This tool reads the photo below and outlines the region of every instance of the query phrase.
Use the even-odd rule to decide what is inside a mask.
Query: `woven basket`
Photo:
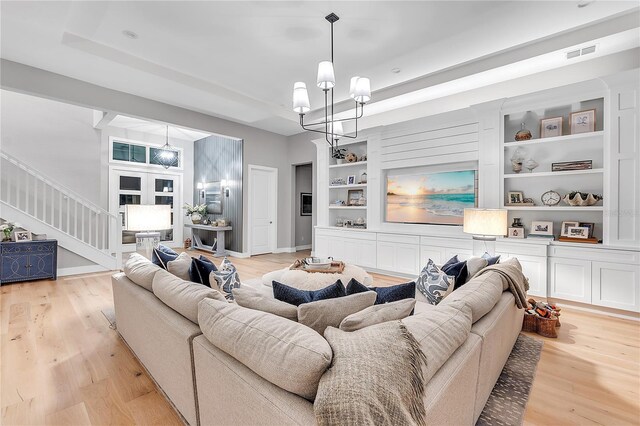
[[[555,318],[547,318],[537,317],[537,333],[542,336],[552,338],[557,338],[557,333],[556,329],[558,320]]]
[[[527,332],[537,332],[537,316],[533,314],[525,313],[523,320],[523,322],[522,331]]]

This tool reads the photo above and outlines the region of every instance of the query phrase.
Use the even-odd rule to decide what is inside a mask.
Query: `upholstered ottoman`
[[[342,273],[311,273],[299,270],[290,270],[288,267],[280,270],[273,271],[262,276],[262,284],[271,288],[273,280],[283,284],[303,290],[318,290],[334,283],[340,279],[345,287],[352,278],[367,286],[373,285],[373,278],[363,269],[354,265],[346,264]]]

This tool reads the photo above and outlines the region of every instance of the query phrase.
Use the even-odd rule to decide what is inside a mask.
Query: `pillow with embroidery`
[[[424,295],[430,304],[436,305],[449,294],[453,291],[455,282],[454,278],[448,275],[443,271],[437,267],[433,260],[429,259],[428,263],[422,270],[416,281],[416,286],[417,290]]]
[[[234,301],[233,289],[241,286],[240,279],[235,266],[225,257],[219,267],[218,270],[209,272],[210,282],[215,282],[220,290],[228,301]]]

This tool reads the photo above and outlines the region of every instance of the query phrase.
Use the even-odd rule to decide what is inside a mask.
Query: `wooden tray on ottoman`
[[[302,260],[298,259],[294,263],[289,269],[292,270],[299,270],[304,271],[310,273],[336,273],[341,274],[344,270],[345,266],[344,262],[340,261],[332,261],[330,268],[314,268],[304,263]]]

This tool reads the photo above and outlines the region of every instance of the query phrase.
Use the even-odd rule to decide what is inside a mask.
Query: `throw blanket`
[[[391,321],[364,328],[354,332],[347,332],[331,327],[326,328],[324,335],[333,350],[333,359],[331,367],[321,378],[313,408],[318,425],[425,425],[425,409],[423,401],[425,387],[423,368],[426,364],[426,358],[420,347],[419,343],[400,321]]]
[[[528,291],[529,287],[528,279],[523,275],[519,262],[507,262],[489,266],[483,269],[474,276],[474,278],[482,275],[490,271],[495,271],[502,277],[503,281],[506,285],[504,289],[509,289],[512,293],[514,295],[516,304],[519,309],[527,309],[528,306],[526,292]]]

